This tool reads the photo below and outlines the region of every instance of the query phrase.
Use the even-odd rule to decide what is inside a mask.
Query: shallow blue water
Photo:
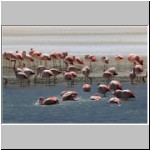
[[[25,87],[20,87],[14,86],[8,87],[4,87],[2,93],[3,93],[2,112],[2,122],[5,123],[112,123],[147,123],[147,84],[142,84],[132,85],[128,83],[123,83],[123,89],[131,89],[135,93],[136,97],[135,99],[131,99],[128,101],[124,101],[122,100],[120,105],[116,104],[109,104],[105,102],[112,97],[112,92],[107,93],[105,98],[100,94],[102,98],[100,101],[93,101],[89,100],[90,96],[96,92],[97,92],[97,88],[96,83],[93,83],[91,92],[83,92],[81,83],[73,86],[74,87],[68,87],[64,82],[62,85],[58,84],[54,86],[47,86]],[[64,90],[74,90],[78,92],[79,96],[79,101],[62,101],[60,100],[61,104],[48,106],[41,106],[37,104],[37,100],[39,96],[46,96],[44,97],[55,96],[60,99],[59,94]]]

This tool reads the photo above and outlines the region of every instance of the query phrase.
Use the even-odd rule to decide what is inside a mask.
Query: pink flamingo
[[[64,53],[56,52],[55,54],[56,58],[59,62],[59,66],[61,70],[62,69],[61,60],[64,60],[66,53]]]
[[[26,54],[26,51],[24,51],[22,52],[23,60],[25,60],[28,64],[28,66],[32,67],[31,66],[30,62],[34,62],[34,60],[31,55]]]
[[[42,105],[48,105],[59,104],[59,100],[55,97],[50,97],[46,99],[43,97],[39,97],[39,104]]]
[[[73,72],[81,71],[81,69],[75,66],[72,65],[67,67],[67,71],[75,71]]]
[[[112,89],[114,91],[118,89],[122,90],[122,86],[121,83],[115,80],[113,80],[109,83],[110,89]]]
[[[104,70],[107,69],[107,65],[109,64],[109,58],[105,56],[102,57],[102,61],[104,64]]]
[[[110,92],[110,87],[102,84],[98,83],[98,91],[103,94],[104,94],[104,97],[105,95],[109,90]]]
[[[74,79],[78,76],[77,75],[76,73],[72,71],[73,72],[65,72],[64,75],[64,79],[68,82],[68,86],[70,81],[71,81],[71,85],[75,84],[74,83]]]
[[[58,70],[58,69],[53,68],[49,70],[54,74],[54,80],[58,79],[55,77],[63,72]]]
[[[15,56],[16,54],[16,59],[18,60],[19,64],[20,67],[23,59],[23,56],[21,52],[20,54],[17,50],[16,52]]]
[[[57,53],[53,52],[50,54],[50,58],[53,62],[53,66],[55,69],[56,65],[56,61],[57,59],[56,54]]]
[[[29,78],[27,76],[26,74],[25,74],[21,68],[16,68],[16,60],[12,60],[10,61],[14,62],[13,68],[16,78],[19,79],[21,85],[21,82],[22,84],[24,80]]]
[[[115,97],[111,98],[108,102],[107,100],[107,103],[115,103],[119,104],[120,103],[120,99]]]
[[[50,61],[51,59],[49,55],[47,54],[41,54],[38,59],[41,60],[45,61],[45,67],[47,67],[47,61]]]
[[[115,58],[115,60],[118,64],[118,72],[120,69],[119,64],[122,60],[123,62],[124,57],[120,55],[117,55]]]
[[[114,80],[114,76],[119,74],[117,73],[115,67],[112,67],[107,70],[107,71],[112,73],[113,74],[113,78]]]
[[[74,60],[74,61],[76,64],[83,65],[84,64],[83,60],[79,57],[75,57]]]
[[[34,83],[36,83],[36,79],[39,74],[40,74],[41,77],[43,71],[45,70],[49,70],[44,66],[41,65],[37,67],[36,73],[34,79]]]
[[[38,51],[31,48],[29,54],[30,55],[31,55],[34,60],[36,60],[37,65],[38,65],[38,61],[40,56],[41,56],[42,53]],[[34,63],[34,65],[35,65],[35,64]]]
[[[74,91],[64,91],[62,92],[61,92],[60,96],[61,96],[63,101],[70,100],[76,101],[77,99],[77,97],[78,93]]]
[[[85,83],[89,81],[91,82],[89,83],[92,83],[92,79],[93,78],[89,77],[91,70],[88,66],[85,66],[82,70],[82,74],[84,75],[85,79]]]
[[[43,70],[42,74],[42,78],[46,78],[46,82],[47,84],[47,79],[49,79],[49,82],[48,82],[50,85],[50,78],[53,76],[54,78],[54,74],[51,72],[53,71],[47,70]]]
[[[108,81],[112,80],[113,76],[114,76],[111,72],[107,71],[104,71],[103,73],[103,77],[107,79]]]
[[[70,56],[66,56],[64,60],[64,62],[67,66],[66,67],[67,69],[68,65],[69,64],[73,65],[74,61],[74,57]]]
[[[94,95],[90,97],[90,100],[96,100],[97,101],[101,99],[101,97],[97,94],[99,93],[95,93]]]
[[[142,66],[141,65],[137,65],[133,68],[135,69],[135,73],[140,75],[140,80],[141,78],[141,74],[144,70]],[[138,81],[138,77],[137,75],[137,79]]]
[[[87,84],[84,84],[82,88],[83,88],[83,91],[90,92],[91,90],[91,85]]]
[[[134,66],[132,72],[130,72],[129,77],[131,81],[131,84],[133,84],[133,82],[135,79],[136,77],[135,68]]]
[[[16,59],[16,54],[13,54],[15,53],[8,51],[10,52],[4,52],[3,55],[4,60],[6,60],[6,68],[7,66],[7,61],[9,61],[8,67],[10,68],[11,66],[11,60],[16,60],[17,58]]]
[[[130,54],[128,57],[128,61],[132,63],[137,64],[143,65],[143,59],[139,56],[134,54]]]
[[[95,56],[89,55],[85,55],[85,59],[90,63],[90,69],[92,73],[92,62],[96,62],[97,60]]]
[[[126,89],[127,90],[117,90],[113,92],[113,95],[117,97],[117,98],[126,99],[131,98],[135,98],[135,97],[134,93],[130,90]]]

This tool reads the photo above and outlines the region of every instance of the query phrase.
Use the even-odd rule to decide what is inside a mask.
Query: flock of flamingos
[[[50,54],[45,54],[35,49],[31,48],[28,55],[26,51],[24,51],[21,53],[17,51],[15,53],[8,51],[3,53],[4,67],[11,68],[14,72],[16,77],[16,81],[21,85],[25,83],[31,84],[30,83],[31,76],[34,76],[34,83],[37,84],[37,76],[40,76],[41,78],[46,80],[46,82],[50,83],[50,79],[53,77],[55,83],[57,79],[57,75],[63,74],[64,80],[70,85],[74,85],[79,71],[81,72],[84,77],[84,81],[83,90],[88,92],[91,91],[92,76],[91,78],[90,74],[92,71],[92,63],[97,61],[96,57],[92,55],[85,55],[85,60],[83,61],[80,57],[74,56],[69,56],[67,52],[54,52]],[[135,97],[134,93],[129,89],[124,90],[120,82],[115,80],[114,79],[115,75],[119,75],[114,67],[108,68],[109,58],[103,55],[102,60],[103,64],[104,62],[103,76],[108,82],[109,80],[109,85],[106,85],[98,83],[98,92],[104,95],[108,92],[112,90],[115,97],[111,98],[107,103],[115,103],[119,104],[121,99],[126,99]],[[147,70],[143,68],[143,61],[142,57],[131,53],[128,57],[128,61],[130,61],[132,65],[132,70],[129,75],[132,84],[134,84],[135,79],[145,82],[145,78],[147,77]],[[63,91],[60,95],[62,98],[62,100],[72,100],[76,101],[78,94],[76,91]],[[43,97],[39,97],[39,104],[44,105],[58,104],[59,102],[58,97],[50,97],[46,99]],[[118,55],[114,58],[118,65],[118,71],[119,69],[119,63],[124,60],[124,56]],[[89,98],[92,100],[100,100],[101,98],[98,93],[96,93]],[[4,85],[8,85],[8,79],[3,76],[3,81]],[[34,67],[32,66],[36,67],[36,72],[29,68]],[[51,62],[52,69],[47,68]],[[86,60],[89,64],[88,65],[84,65],[85,63]],[[146,74],[143,75],[144,70],[146,70]],[[80,66],[80,64],[84,66],[82,69]],[[43,64],[44,61],[44,66]]]

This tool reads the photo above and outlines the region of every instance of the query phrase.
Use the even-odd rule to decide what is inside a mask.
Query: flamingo
[[[127,100],[129,98],[135,98],[135,97],[134,93],[130,90],[126,89],[127,90],[117,90],[113,92],[113,95],[117,97],[117,98],[126,99]]]
[[[77,99],[77,97],[78,93],[74,91],[64,91],[62,92],[61,92],[60,96],[61,96],[63,101],[70,100],[76,101]]]
[[[53,71],[47,70],[43,70],[42,74],[42,78],[46,78],[46,84],[47,82],[47,77],[49,80],[49,84],[50,82],[50,78],[53,76],[54,78],[54,74],[51,72]]]
[[[95,56],[91,55],[85,55],[85,59],[90,63],[90,69],[92,73],[92,62],[96,62],[97,60]]]
[[[112,73],[108,71],[104,71],[103,73],[103,77],[107,79],[108,81],[112,80],[113,76],[113,74]]]
[[[122,61],[123,61],[124,57],[120,55],[117,55],[115,58],[115,60],[118,64],[118,71],[120,71],[119,63]]]
[[[64,53],[56,52],[55,54],[56,58],[59,62],[60,66],[59,65],[60,69],[62,69],[61,60],[63,60],[65,57],[66,53]]]
[[[90,97],[90,100],[96,100],[97,101],[101,99],[101,97],[97,94],[99,93],[95,93],[94,95]]]
[[[84,64],[83,60],[79,57],[74,57],[74,61],[76,64],[83,65]]]
[[[113,78],[114,80],[114,76],[119,74],[117,73],[115,67],[112,67],[107,70],[107,71],[112,73],[113,74]]]
[[[34,83],[36,83],[36,79],[39,74],[40,74],[41,77],[43,71],[45,70],[49,70],[44,66],[41,65],[37,67],[37,69],[34,79]]]
[[[115,80],[113,80],[109,83],[110,89],[112,89],[114,91],[118,89],[122,90],[122,86],[121,83]]]
[[[85,79],[85,83],[89,81],[91,82],[89,83],[92,83],[92,79],[93,78],[89,77],[91,70],[88,66],[85,66],[82,70],[82,74],[84,75]]]
[[[50,58],[53,62],[53,66],[55,69],[56,65],[56,58],[57,60],[56,54],[57,53],[53,52],[50,54]]]
[[[47,67],[47,61],[51,60],[50,56],[47,54],[42,54],[37,58],[40,60],[46,61],[45,62],[45,67]]]
[[[66,64],[70,64],[73,65],[74,61],[74,57],[70,56],[66,56],[64,60],[65,65]]]
[[[73,72],[81,71],[81,69],[72,65],[67,67],[67,71],[75,71]]]
[[[102,84],[98,83],[98,91],[103,94],[104,94],[104,97],[105,95],[109,90],[110,92],[110,87]]]
[[[25,60],[28,64],[28,66],[32,67],[31,66],[30,62],[34,62],[34,60],[31,55],[26,54],[26,51],[23,51],[22,54],[23,60]]]
[[[135,79],[136,77],[135,68],[134,66],[132,72],[130,72],[129,77],[131,81],[131,84],[133,84],[133,82]]]
[[[136,74],[140,74],[140,80],[141,78],[141,74],[144,70],[142,66],[141,65],[137,65],[133,68],[135,68],[135,72]],[[137,75],[137,79],[138,81],[138,77]]]
[[[40,56],[41,56],[42,53],[38,51],[31,48],[29,54],[30,55],[31,55],[34,60],[36,60],[37,65],[38,65],[38,61]],[[34,65],[35,65],[35,64],[34,63]]]
[[[131,63],[143,65],[143,59],[139,56],[134,54],[130,54],[128,57],[128,61]]]
[[[107,69],[107,65],[109,64],[109,58],[105,56],[102,57],[102,61],[104,64],[104,70]]]
[[[91,85],[87,84],[84,84],[82,88],[83,88],[83,91],[90,92],[91,90]]]
[[[75,84],[74,83],[74,78],[78,75],[76,73],[72,71],[73,72],[65,72],[64,74],[64,78],[68,83],[69,86],[69,81],[71,81],[71,85]]]
[[[39,97],[39,104],[42,105],[48,105],[59,104],[59,100],[55,97],[50,97],[46,99],[43,97]]]
[[[115,97],[111,98],[108,102],[107,100],[107,103],[115,103],[119,104],[120,103],[120,99]]]
[[[15,56],[16,54],[16,59],[18,60],[19,64],[20,67],[23,59],[23,56],[21,52],[20,54],[17,50],[16,52]]]
[[[27,75],[25,74],[21,68],[16,68],[16,60],[12,60],[10,61],[14,62],[13,68],[16,78],[20,80],[20,84],[24,82],[21,81],[25,81],[23,80],[28,79]]]
[[[63,72],[58,70],[58,69],[53,68],[49,70],[54,74],[54,78],[56,81],[57,78],[55,77]]]
[[[11,65],[11,60],[16,60],[17,59],[15,54],[14,53],[9,51],[10,52],[4,52],[3,55],[4,60],[6,60],[6,68],[7,66],[7,61],[9,61],[9,65],[8,66],[10,69]]]

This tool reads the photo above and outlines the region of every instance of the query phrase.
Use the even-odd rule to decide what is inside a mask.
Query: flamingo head
[[[39,103],[42,104],[43,104],[43,103],[45,99],[45,98],[41,96],[40,98],[39,96]]]

